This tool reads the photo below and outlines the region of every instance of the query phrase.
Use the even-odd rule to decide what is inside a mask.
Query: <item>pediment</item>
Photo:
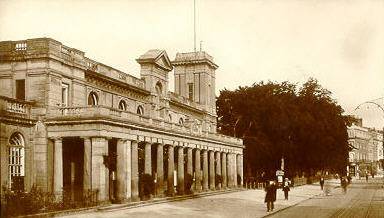
[[[172,66],[169,58],[166,52],[164,51],[156,58],[155,63],[155,64],[164,69],[171,71],[173,68],[173,66]]]

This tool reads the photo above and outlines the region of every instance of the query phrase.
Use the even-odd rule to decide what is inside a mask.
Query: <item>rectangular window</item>
[[[23,79],[21,80],[16,80],[16,98],[20,100],[25,100],[25,80]]]
[[[193,101],[193,83],[188,83],[188,98]]]
[[[64,83],[62,83],[62,105],[63,107],[67,107],[68,105],[69,88],[69,85]]]

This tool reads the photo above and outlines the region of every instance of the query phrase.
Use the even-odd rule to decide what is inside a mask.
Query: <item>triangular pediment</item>
[[[166,52],[164,50],[156,59],[155,61],[156,65],[157,65],[162,68],[166,69],[170,71],[173,69],[173,66],[172,66],[169,58]]]

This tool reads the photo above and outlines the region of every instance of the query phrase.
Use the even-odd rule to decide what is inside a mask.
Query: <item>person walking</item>
[[[344,194],[346,194],[347,190],[347,181],[345,177],[342,177],[341,180],[341,185],[343,193]]]
[[[368,175],[367,171],[365,175],[366,179],[366,182],[368,182]]]
[[[323,190],[324,186],[324,178],[325,177],[321,176],[320,181],[321,190]]]
[[[283,188],[285,199],[286,200],[288,200],[288,194],[290,190],[290,182],[288,178],[285,178],[285,180],[283,184]]]
[[[274,207],[274,203],[276,200],[276,186],[274,181],[269,181],[269,182],[266,187],[265,191],[266,191],[265,199],[265,203],[267,203],[267,212],[273,211]]]

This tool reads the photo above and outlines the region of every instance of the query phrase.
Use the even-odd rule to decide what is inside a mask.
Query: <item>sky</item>
[[[347,114],[354,114],[363,118],[364,125],[382,129],[384,125],[384,111],[374,104],[364,104],[357,108],[361,103],[384,97],[384,0],[239,0],[235,1],[223,0],[196,0],[196,33],[198,50],[202,41],[202,49],[212,55],[219,67],[216,73],[216,93],[225,88],[231,90],[262,81],[288,81],[300,85],[311,77],[317,79],[321,85],[332,92],[332,96],[344,109]],[[83,51],[90,58],[138,77],[140,68],[135,59],[150,49],[164,49],[172,61],[177,52],[189,52],[194,50],[193,0],[57,0],[53,1],[43,0],[24,1],[14,0],[0,0],[0,41],[44,37],[54,38],[66,45]],[[384,101],[381,99],[374,102],[384,107]],[[173,74],[170,74],[170,82],[173,82]]]

